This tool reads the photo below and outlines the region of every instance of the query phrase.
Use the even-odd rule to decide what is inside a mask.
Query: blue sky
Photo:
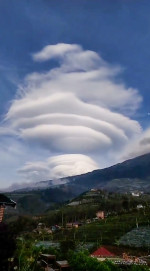
[[[1,155],[0,178],[1,188],[16,182],[20,183],[59,177],[85,172],[98,167],[103,167],[120,161],[126,158],[142,154],[150,150],[149,145],[150,93],[149,89],[150,55],[150,5],[149,1],[127,0],[72,1],[62,0],[10,1],[0,1],[0,92],[1,145],[0,149]],[[104,107],[113,113],[117,113],[129,118],[129,124],[125,124],[134,130],[127,135],[128,139],[126,143],[121,143],[116,147],[114,138],[110,138],[113,143],[110,148],[103,147],[107,143],[98,145],[99,152],[95,151],[96,137],[101,135],[95,134],[90,135],[87,141],[94,142],[90,149],[79,147],[85,135],[87,127],[91,129],[91,125],[96,125],[95,120],[99,120],[98,115],[87,116],[95,119],[94,124],[89,124],[89,119],[83,125],[83,120],[71,119],[76,127],[79,121],[81,133],[76,135],[76,131],[72,134],[67,130],[63,131],[58,129],[58,134],[63,132],[67,142],[67,137],[78,137],[80,142],[73,141],[74,149],[65,145],[66,149],[62,147],[61,138],[57,138],[57,142],[60,147],[52,146],[45,137],[44,131],[38,135],[38,139],[27,135],[28,130],[21,126],[17,128],[14,124],[16,120],[12,112],[20,98],[23,104],[26,98],[30,102],[35,94],[30,84],[37,84],[38,76],[54,71],[56,66],[62,74],[66,73],[63,65],[67,65],[67,73],[76,72],[80,77],[80,72],[91,71],[106,69],[107,76],[100,81],[95,91],[109,93],[107,86],[111,84],[113,88],[124,86],[120,92],[120,98],[113,89],[112,95],[116,95],[113,100],[106,101],[106,97],[97,94],[98,105],[89,94],[90,89],[82,95],[76,90],[81,88],[80,79],[79,84],[75,85],[78,80],[73,77],[72,82],[76,89],[70,94],[79,99],[82,110],[85,105],[80,102]],[[83,62],[78,61],[76,68],[68,58],[68,46],[64,54],[54,55],[47,53],[46,61],[35,56],[37,52],[43,52],[45,47],[58,44],[76,44],[76,48],[71,47],[71,57],[77,58],[86,52],[92,52],[98,55],[92,56],[87,53],[86,66],[82,67]],[[38,99],[42,98],[53,93],[52,89],[44,94],[45,88],[45,77],[41,77],[44,88],[37,91]],[[64,114],[69,114],[65,120],[59,115],[56,122],[68,126],[69,117],[76,114],[70,111]],[[27,75],[31,75],[35,72],[39,74],[36,79],[25,79]],[[124,95],[128,93],[131,87],[132,95],[123,103]],[[52,124],[49,119],[50,134],[47,134],[52,141],[51,134]],[[51,77],[48,77],[48,87],[51,88]],[[24,94],[20,97],[20,89],[24,89]],[[112,122],[114,126],[115,115],[112,115]],[[66,99],[73,99],[73,96],[66,96]],[[75,165],[73,169],[68,161]],[[126,128],[121,128],[126,135]],[[82,119],[86,113],[82,111]],[[58,104],[62,103],[60,96]],[[34,116],[39,116],[38,110]],[[10,117],[5,120],[7,113]],[[54,88],[59,86],[54,83]],[[58,107],[61,114],[62,108]],[[93,66],[89,66],[92,60]],[[44,119],[43,125],[47,124]],[[78,69],[81,64],[81,71]],[[27,117],[31,120],[31,115]],[[32,154],[30,151],[32,145]]]

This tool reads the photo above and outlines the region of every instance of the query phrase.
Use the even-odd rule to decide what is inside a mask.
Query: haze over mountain
[[[56,186],[52,186],[52,181],[48,181],[39,183],[33,188],[28,188],[15,191],[11,193],[11,197],[18,202],[18,207],[21,212],[29,212],[30,214],[31,208],[33,213],[38,213],[47,209],[48,208],[52,208],[55,204],[59,204],[72,199],[82,193],[92,188],[96,188],[123,193],[128,192],[139,191],[143,192],[150,193],[150,153],[145,155],[132,159],[126,161],[122,163],[115,165],[111,167],[100,170],[96,170],[92,172],[80,175],[66,178],[68,183]],[[46,186],[44,189],[44,185]]]

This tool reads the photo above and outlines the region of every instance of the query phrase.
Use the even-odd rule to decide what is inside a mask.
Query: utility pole
[[[62,228],[64,224],[64,218],[63,209],[62,211]]]

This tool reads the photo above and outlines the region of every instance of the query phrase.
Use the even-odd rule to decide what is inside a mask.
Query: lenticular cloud
[[[85,155],[77,154],[68,154],[70,155],[65,154],[65,155],[54,156],[47,159],[45,161],[31,162],[26,163],[23,167],[18,170],[18,173],[26,177],[28,176],[28,180],[29,179],[36,181],[51,179],[50,178],[54,180],[54,185],[56,181],[56,179],[58,183],[58,179],[62,177],[71,176],[84,173],[98,169],[98,166],[92,159]],[[61,179],[59,183],[62,183]]]
[[[124,148],[130,139],[135,137],[140,133],[141,129],[140,125],[134,120],[130,118],[138,108],[142,99],[137,90],[132,88],[128,88],[122,83],[117,83],[116,78],[120,72],[120,68],[111,66],[102,59],[97,53],[87,50],[83,50],[81,46],[74,44],[58,44],[46,46],[39,52],[33,54],[33,60],[38,62],[49,61],[53,58],[59,62],[59,67],[51,69],[44,73],[32,73],[25,78],[24,83],[18,91],[18,98],[13,100],[5,119],[7,127],[16,134],[19,138],[37,148],[42,148],[48,150],[52,155],[75,154],[85,154],[93,157],[98,154],[104,157],[110,152],[114,153]],[[61,159],[61,167],[63,170],[63,159]],[[81,168],[78,173],[82,172]]]

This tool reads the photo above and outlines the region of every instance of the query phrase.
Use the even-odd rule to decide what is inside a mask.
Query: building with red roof
[[[116,255],[110,252],[110,251],[103,247],[101,247],[99,248],[91,254],[92,257],[101,258],[110,258],[115,256]]]

